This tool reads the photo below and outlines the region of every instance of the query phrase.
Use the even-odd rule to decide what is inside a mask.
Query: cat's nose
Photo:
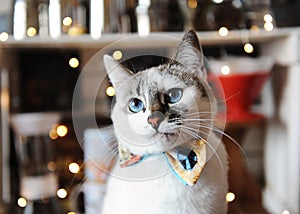
[[[160,124],[163,120],[164,118],[164,114],[158,111],[154,111],[156,112],[151,113],[148,118],[147,120],[149,124],[151,124],[152,127],[157,131]]]

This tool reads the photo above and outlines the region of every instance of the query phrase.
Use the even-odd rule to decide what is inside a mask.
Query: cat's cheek
[[[155,129],[152,129],[150,125],[146,122],[148,117],[146,114],[140,113],[136,113],[138,114],[133,114],[128,116],[128,121],[131,131],[139,135],[141,135],[145,136],[153,134],[154,130]]]

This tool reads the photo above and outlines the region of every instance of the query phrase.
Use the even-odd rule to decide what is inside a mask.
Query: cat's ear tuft
[[[119,88],[123,81],[125,81],[130,75],[126,68],[116,61],[110,56],[108,55],[104,55],[103,57],[104,65],[110,80],[112,84],[116,90]]]
[[[186,33],[181,41],[174,57],[172,60],[181,64],[186,67],[187,71],[197,73],[198,76],[202,78],[206,78],[206,73],[203,61],[203,55],[202,48],[200,44],[196,33],[194,30],[191,30]]]

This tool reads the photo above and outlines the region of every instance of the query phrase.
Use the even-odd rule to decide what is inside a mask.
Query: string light
[[[49,131],[49,135],[50,139],[54,140],[58,138],[58,135],[56,130],[53,129]]]
[[[0,33],[0,41],[3,42],[7,41],[9,37],[8,33],[7,32],[4,32]]]
[[[79,60],[76,58],[74,57],[70,59],[69,62],[70,67],[75,68],[77,68],[79,65]]]
[[[37,31],[34,27],[29,27],[27,30],[27,36],[32,37],[34,37],[36,35]]]
[[[57,192],[57,196],[62,199],[67,197],[68,194],[66,190],[62,188],[60,189],[58,189]]]
[[[68,132],[68,128],[64,125],[59,125],[56,129],[57,135],[61,137],[64,137]]]
[[[188,0],[188,7],[192,9],[193,9],[197,8],[198,4],[197,0]]]
[[[18,206],[23,208],[27,206],[27,200],[25,198],[21,197],[17,200],[17,202]]]
[[[72,22],[72,18],[70,17],[65,17],[63,20],[63,25],[69,27],[67,26],[71,26]]]
[[[273,21],[273,17],[269,14],[265,14],[264,16],[264,20],[265,22],[269,22],[269,23]]]
[[[70,163],[69,166],[69,171],[74,174],[78,173],[80,170],[80,168],[78,164],[74,162],[72,163]]]
[[[115,95],[115,91],[114,87],[110,86],[109,85],[106,89],[106,95],[110,97],[113,97]]]
[[[123,56],[122,52],[118,50],[117,50],[115,51],[114,51],[113,55],[112,55],[115,60],[120,60]]]
[[[247,53],[252,53],[254,50],[254,48],[252,44],[248,43],[247,42],[244,46],[244,51]]]
[[[223,37],[227,36],[229,32],[227,28],[225,27],[221,27],[218,32],[219,32],[219,35]]]
[[[274,27],[272,23],[270,22],[266,22],[264,25],[264,29],[267,31],[272,31]]]
[[[225,65],[221,67],[221,73],[224,75],[228,75],[230,72],[230,67],[226,65]]]
[[[226,195],[226,201],[229,202],[233,202],[234,201],[236,197],[234,193],[230,192],[229,191]]]

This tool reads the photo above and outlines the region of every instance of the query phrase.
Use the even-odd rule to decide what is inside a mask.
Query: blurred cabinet
[[[96,67],[90,68],[89,63],[94,60],[101,66],[102,58],[97,58],[97,53],[101,50],[105,53],[111,54],[116,50],[124,50],[124,54],[133,50],[148,49],[162,51],[170,54],[178,44],[183,33],[163,33],[164,37],[143,37],[138,39],[124,40],[125,37],[139,37],[135,34],[105,34],[98,40],[93,40],[87,34],[75,37],[68,37],[64,36],[57,40],[42,38],[31,38],[27,40],[15,41],[11,38],[4,42],[0,42],[0,69],[5,69],[9,71],[10,80],[11,108],[10,112],[29,111],[43,111],[47,110],[60,111],[64,114],[67,122],[72,128],[72,97],[74,84],[78,84],[81,95],[82,101],[94,99],[95,97],[89,97],[89,87],[96,83],[99,72],[104,75],[105,71]],[[199,37],[204,49],[205,54],[210,54],[209,50],[213,47],[225,48],[231,46],[236,46],[242,49],[244,42],[250,42],[255,45],[257,55],[266,54],[274,56],[277,62],[285,72],[285,79],[280,79],[281,72],[273,72],[272,77],[264,89],[259,109],[267,118],[265,131],[264,150],[264,162],[265,184],[263,194],[263,203],[266,209],[273,213],[281,213],[284,209],[294,213],[299,213],[300,189],[300,86],[300,54],[299,50],[300,44],[300,28],[282,28],[267,32],[262,30],[253,32],[248,30],[232,31],[226,36],[222,37],[216,32],[199,32]],[[30,89],[41,91],[37,88],[32,89],[34,83],[22,84],[22,78],[26,80],[26,75],[32,75],[34,81],[45,81],[44,87],[50,82],[53,88],[49,91],[45,92],[47,97],[41,108],[36,108],[37,104],[32,106],[31,100],[24,103],[24,93],[28,93]],[[111,98],[106,96],[105,89],[110,83],[105,78],[96,95],[96,112],[99,124],[108,124]],[[78,105],[80,107],[74,110],[85,124],[87,115],[94,114],[95,109]],[[78,69],[71,69],[68,64],[68,60],[73,57],[78,58],[80,65]],[[82,73],[82,69],[94,69],[95,76],[91,75],[77,81]],[[74,133],[69,140],[76,144],[74,151],[82,149]],[[61,100],[49,96],[62,92],[66,92]],[[87,128],[91,125],[87,122],[83,127]],[[118,46],[112,45],[118,40]],[[7,164],[7,160],[3,160],[2,164]],[[66,150],[73,151],[69,146]],[[46,105],[50,109],[43,109]],[[71,158],[80,158],[80,151],[79,156]],[[25,75],[21,73],[27,71]],[[62,147],[67,147],[65,143]],[[49,72],[53,74],[48,76]]]

